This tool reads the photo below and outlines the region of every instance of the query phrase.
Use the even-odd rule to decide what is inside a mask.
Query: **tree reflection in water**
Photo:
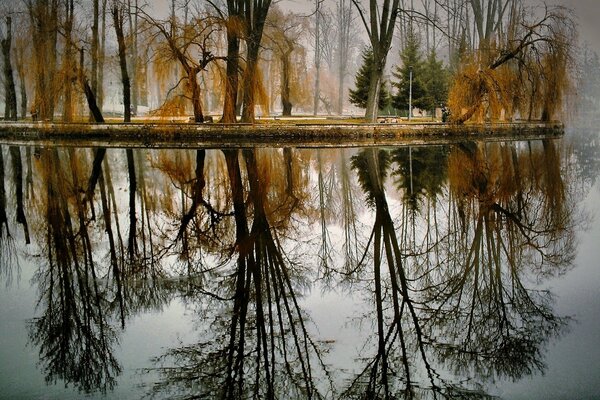
[[[450,157],[450,186],[461,220],[462,232],[452,238],[457,245],[449,250],[446,259],[450,259],[452,253],[458,254],[460,263],[443,263],[436,272],[435,283],[427,293],[425,314],[430,322],[432,334],[441,329],[443,337],[453,339],[438,343],[437,348],[440,358],[462,374],[487,378],[497,376],[517,379],[543,369],[543,349],[548,340],[560,334],[568,321],[553,314],[551,292],[526,287],[531,280],[561,274],[571,267],[575,252],[574,224],[572,204],[568,204],[554,142],[545,141],[541,152],[524,152],[519,156],[514,144],[485,146],[472,144],[456,147]]]
[[[62,159],[57,148],[41,149],[40,157],[42,180],[45,186],[45,196],[40,195],[45,219],[38,230],[46,265],[40,267],[34,278],[39,286],[41,315],[30,322],[30,341],[39,348],[40,362],[46,372],[46,381],[55,382],[59,379],[76,386],[86,392],[98,389],[105,391],[112,388],[121,369],[113,353],[112,346],[116,340],[116,334],[112,326],[108,323],[107,304],[110,300],[97,275],[97,266],[93,259],[92,243],[83,205],[77,189],[81,175],[76,154],[72,149],[65,154],[67,160]]]
[[[383,185],[391,167],[392,154],[399,168],[392,173],[400,176],[401,200],[413,213],[421,210],[416,195],[438,196],[440,184],[439,174],[428,176],[420,173],[417,163],[407,168],[403,149],[390,152],[374,149],[364,150],[353,158],[353,167],[357,172],[369,205],[374,209],[373,231],[368,246],[372,255],[374,295],[377,319],[376,354],[351,383],[345,394],[351,397],[388,398],[400,395],[411,398],[426,390],[434,399],[438,395],[484,396],[475,383],[496,377],[508,377],[515,379],[544,369],[543,358],[544,345],[563,331],[568,319],[553,315],[551,292],[526,287],[530,278],[540,278],[563,273],[570,267],[574,256],[574,219],[572,205],[568,204],[554,142],[543,141],[543,151],[518,154],[515,145],[484,145],[472,143],[452,147],[448,161],[450,200],[445,233],[436,225],[437,240],[431,241],[430,213],[419,227],[423,237],[421,245],[401,234],[402,241],[398,240],[397,232],[404,232],[406,224],[416,224],[402,212],[395,229]],[[435,369],[448,368],[458,376],[467,378],[467,383],[457,385]],[[434,148],[431,153],[443,159],[443,153]],[[426,380],[421,382],[413,376],[424,373]],[[430,190],[421,189],[430,185]]]
[[[171,298],[169,286],[148,273],[148,261],[133,263],[123,243],[115,194],[107,162],[103,164],[105,152],[102,148],[95,151],[89,179],[86,179],[89,154],[72,149],[42,148],[37,151],[37,173],[41,187],[33,201],[32,208],[37,214],[35,233],[39,254],[44,261],[39,267],[32,280],[38,284],[38,316],[29,323],[30,341],[39,349],[40,365],[44,368],[47,382],[63,381],[72,384],[83,392],[106,391],[113,388],[122,369],[113,351],[118,339],[118,332],[114,322],[118,321],[124,329],[126,317],[151,308],[160,307]],[[93,200],[96,183],[99,187],[101,196],[102,222],[96,221]],[[108,249],[101,243],[108,238]],[[109,263],[103,263],[107,252]]]
[[[7,285],[11,283],[15,272],[18,276],[19,269],[18,265],[17,248],[15,244],[14,238],[11,234],[9,224],[7,198],[7,190],[5,180],[5,166],[3,150],[0,145],[0,279],[6,281]]]
[[[549,340],[563,332],[569,320],[554,314],[552,294],[534,283],[569,271],[575,252],[576,206],[555,141],[536,143],[464,143],[450,146],[384,149],[302,151],[294,149],[160,151],[43,148],[25,151],[26,175],[22,163],[23,151],[15,146],[0,154],[0,273],[6,277],[15,265],[14,223],[22,225],[23,241],[35,245],[27,251],[41,261],[34,279],[39,290],[38,317],[30,321],[30,341],[39,349],[40,363],[49,382],[64,381],[86,392],[111,390],[121,370],[114,348],[129,318],[147,310],[158,310],[177,296],[197,310],[199,341],[165,351],[148,371],[161,372],[151,394],[199,398],[347,398],[486,397],[483,384],[500,376],[515,379],[544,370],[544,349]],[[345,366],[329,365],[328,348],[316,338],[301,300],[314,280],[324,276],[327,287],[351,283],[353,293],[361,291],[370,298],[375,312],[365,316],[375,329],[345,386],[339,385],[339,378],[348,377]],[[333,235],[332,224],[342,229]],[[367,209],[360,202],[364,193]]]
[[[163,381],[154,387],[157,392],[176,387],[191,398],[198,397],[235,399],[255,397],[274,398],[322,398],[315,384],[317,376],[322,377],[324,366],[320,349],[309,334],[304,311],[300,307],[298,293],[303,284],[304,267],[290,260],[283,246],[279,233],[299,205],[299,191],[290,190],[289,183],[293,181],[290,169],[283,169],[285,176],[276,175],[279,170],[265,165],[266,159],[261,160],[259,151],[247,149],[241,152],[234,150],[224,150],[235,222],[235,236],[233,262],[223,281],[214,287],[220,292],[212,295],[212,302],[205,311],[205,318],[212,321],[205,341],[193,345],[170,350],[160,361],[174,364],[159,369],[164,375]]]

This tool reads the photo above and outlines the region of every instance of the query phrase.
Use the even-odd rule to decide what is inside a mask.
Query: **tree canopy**
[[[371,73],[374,67],[373,52],[369,47],[362,52],[362,64],[355,77],[355,89],[349,89],[349,99],[351,103],[361,108],[366,108],[368,99],[370,79]],[[386,82],[381,82],[379,91],[378,106],[379,110],[384,109],[389,103],[390,99],[390,95],[385,83]]]

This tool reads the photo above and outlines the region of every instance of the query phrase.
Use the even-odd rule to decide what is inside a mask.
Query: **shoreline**
[[[559,122],[521,122],[455,125],[444,123],[415,123],[411,124],[393,123],[363,124],[313,124],[309,123],[295,124],[220,124],[160,123],[108,123],[102,124],[34,122],[0,122],[0,144],[28,144],[97,147],[239,147],[291,145],[297,147],[350,147],[382,145],[441,144],[467,140],[529,140],[561,137],[564,133],[564,126]]]

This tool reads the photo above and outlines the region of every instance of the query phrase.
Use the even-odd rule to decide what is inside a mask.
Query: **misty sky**
[[[578,19],[580,31],[580,42],[582,45],[587,41],[591,49],[592,49],[600,54],[600,0],[566,0],[562,1],[558,1],[555,3],[570,7],[574,9]]]

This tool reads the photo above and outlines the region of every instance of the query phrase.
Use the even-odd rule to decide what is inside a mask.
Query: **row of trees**
[[[423,57],[419,39],[415,33],[409,35],[406,45],[400,54],[400,63],[393,68],[391,86],[395,89],[393,95],[386,81],[380,82],[380,93],[377,107],[381,110],[387,110],[391,104],[395,111],[408,112],[409,108],[416,108],[428,111],[434,115],[436,108],[442,107],[447,103],[448,89],[450,78],[449,71],[438,57],[435,49],[432,48],[427,56]],[[366,108],[368,99],[369,76],[373,63],[373,52],[368,49],[362,53],[363,63],[355,79],[356,88],[349,91],[349,99],[351,103],[361,108]]]
[[[243,121],[253,123],[258,106],[267,114],[279,98],[284,115],[290,115],[294,107],[343,114],[348,75],[358,68],[355,63],[364,38],[368,39],[355,89],[350,92],[350,102],[366,110],[367,119],[374,119],[380,107],[388,103],[387,58],[394,43],[401,60],[391,71],[395,93],[391,102],[395,108],[407,109],[408,88],[412,69],[414,106],[428,110],[447,101],[458,123],[473,118],[498,118],[502,115],[549,119],[555,115],[570,81],[568,71],[576,31],[569,12],[561,7],[547,8],[541,14],[527,7],[522,0],[422,0],[417,4],[403,0],[368,1],[346,0],[315,1],[313,12],[301,14],[273,5],[270,0],[200,2],[172,0],[167,4],[137,0],[31,0],[4,6],[1,13],[6,16],[1,37],[4,68],[6,119],[16,119],[18,97],[22,117],[29,112],[43,119],[53,119],[57,113],[67,122],[85,111],[82,93],[88,83],[86,98],[90,109],[91,93],[100,111],[118,92],[126,122],[140,105],[154,105],[160,115],[194,113],[194,120],[202,123],[207,110],[220,113],[222,122],[235,122],[240,115]],[[16,67],[19,89],[17,93],[12,64]]]
[[[123,105],[124,120],[128,122],[141,106],[152,106],[162,115],[184,114],[191,109],[197,122],[203,121],[207,110],[221,112],[222,122],[234,122],[239,115],[246,123],[254,120],[257,105],[266,113],[273,107],[275,99],[280,98],[284,114],[290,114],[293,106],[309,107],[315,93],[315,114],[321,109],[342,112],[346,77],[351,67],[347,62],[357,47],[351,4],[346,0],[340,0],[325,8],[319,1],[314,15],[303,15],[272,6],[271,1],[198,2],[173,0],[166,4],[134,0],[87,0],[80,2],[69,0],[29,0],[21,4],[5,5],[0,13],[9,16],[2,37],[5,70],[6,106],[11,120],[17,117],[10,90],[14,90],[12,64],[18,68],[22,119],[29,114],[47,121],[60,114],[66,123],[85,110],[83,98],[74,85],[81,74],[89,84],[99,110],[118,102]],[[315,69],[319,75],[338,73],[339,86],[317,84],[313,91],[306,83]],[[310,46],[316,56],[308,57]],[[316,38],[312,44],[307,39],[308,35]],[[18,23],[10,25],[11,18],[18,19]],[[170,6],[166,14],[162,6]]]
[[[372,60],[365,63],[356,80],[356,91],[351,93],[353,102],[367,108],[366,118],[375,119],[378,107],[386,104],[383,81],[387,58],[398,12],[404,13],[408,22],[399,24],[402,38],[400,42],[402,64],[393,74],[399,81],[392,84],[399,90],[394,99],[395,107],[406,107],[407,89],[410,80],[405,78],[411,67],[417,78],[415,84],[416,105],[431,107],[431,99],[447,101],[456,122],[462,123],[473,118],[480,120],[486,119],[511,118],[519,114],[522,118],[549,120],[561,109],[564,96],[573,79],[567,72],[573,61],[573,53],[576,37],[576,28],[569,10],[562,7],[544,7],[542,12],[529,8],[522,0],[475,0],[435,1],[432,15],[429,1],[423,1],[424,14],[411,7],[405,9],[400,2],[378,4],[376,0],[370,0],[367,8],[362,8],[362,3],[355,1],[370,41]],[[437,30],[447,38],[448,67],[452,77],[448,96],[445,100],[442,67],[436,64],[436,51],[439,43],[434,35]],[[429,69],[438,69],[433,78],[420,68],[415,52],[415,32],[418,28],[426,39]],[[440,16],[446,13],[445,22]]]

